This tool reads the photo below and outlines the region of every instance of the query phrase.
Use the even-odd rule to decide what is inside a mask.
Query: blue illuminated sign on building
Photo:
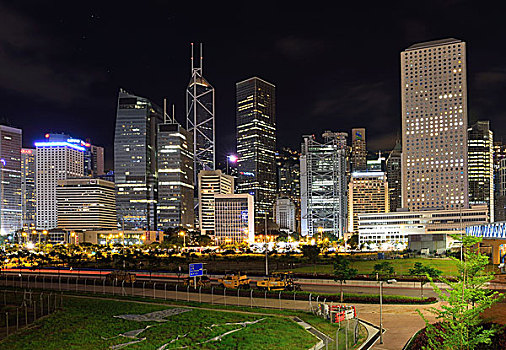
[[[493,223],[484,225],[480,225],[470,226],[466,227],[466,234],[470,236],[480,237],[485,238],[492,238],[506,239],[506,222],[500,222],[498,223]]]

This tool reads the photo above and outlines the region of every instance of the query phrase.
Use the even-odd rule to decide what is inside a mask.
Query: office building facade
[[[162,121],[162,112],[160,108],[147,99],[129,93],[120,89],[118,100],[114,144],[114,171],[117,193],[116,203],[117,207],[118,222],[128,229],[156,230],[157,222],[156,214],[157,196],[157,173],[156,169],[157,161],[156,134],[158,126]]]
[[[413,242],[421,242],[425,240],[422,237],[431,237],[432,241],[445,242],[446,245],[440,248],[446,249],[451,247],[453,240],[449,235],[456,234],[465,234],[465,230],[467,226],[489,222],[488,207],[484,204],[465,209],[439,210],[409,211],[401,211],[388,213],[366,214],[360,214],[358,218],[359,222],[359,244],[368,246],[373,249],[384,249],[386,250],[397,249],[401,250],[407,248],[410,236],[414,236]]]
[[[21,151],[21,194],[22,216],[22,227],[27,228],[34,227],[36,223],[36,150],[34,149],[22,148]]]
[[[236,83],[236,100],[237,144],[238,166],[238,193],[247,193],[254,196],[256,222],[262,222],[266,216],[272,219],[277,187],[275,154],[276,150],[275,85],[256,77]]]
[[[351,165],[352,171],[365,171],[367,166],[367,154],[365,128],[353,128],[352,131],[352,137],[351,160]]]
[[[157,145],[158,149],[157,161],[158,163],[158,203],[157,207],[158,225],[158,230],[165,230],[172,228],[181,226],[187,228],[194,228],[194,204],[193,161],[193,149],[192,134],[187,131],[175,121],[172,123],[164,123],[158,125]]]
[[[389,212],[389,198],[388,183],[384,172],[353,172],[350,179],[348,191],[348,231],[354,233],[358,233],[358,218],[359,214],[379,213],[384,213]]]
[[[46,134],[46,140],[35,143],[36,151],[36,225],[37,229],[52,229],[57,227],[57,197],[56,193],[58,180],[62,180],[84,176],[84,154],[87,148],[81,144],[81,141],[62,134]]]
[[[386,165],[386,174],[388,183],[389,197],[389,211],[393,212],[402,207],[402,188],[401,184],[402,180],[401,164],[402,160],[402,147],[400,142],[398,140],[393,150],[389,154],[386,160],[385,167]]]
[[[403,206],[412,210],[419,210],[433,208],[441,209],[468,208],[467,123],[466,43],[456,39],[444,39],[428,42],[414,44],[401,53],[402,151],[402,168]]]
[[[254,242],[254,197],[248,194],[214,194],[215,204],[215,231],[214,236],[216,244],[231,243],[241,243],[246,242],[250,244]]]
[[[490,129],[489,121],[478,121],[468,129],[468,162],[469,202],[471,205],[486,204],[489,208],[489,215],[492,223],[494,220],[494,176],[493,153],[493,133]]]
[[[0,125],[0,169],[1,173],[0,196],[0,235],[4,235],[11,234],[22,227],[22,214],[21,171],[22,130],[10,126]]]
[[[323,142],[316,141],[314,135],[307,135],[303,137],[302,151],[300,159],[301,183],[301,235],[306,236],[316,236],[324,233],[338,238],[342,237],[346,231],[347,204],[346,159],[346,133],[338,133],[327,131],[323,134]]]
[[[234,188],[234,177],[222,173],[221,170],[207,171],[201,170],[198,175],[199,193],[198,191],[199,213],[199,227],[202,235],[215,235],[215,195],[222,194],[233,194]]]
[[[297,224],[296,217],[297,207],[295,203],[289,198],[285,197],[281,197],[276,199],[275,212],[275,221],[281,231],[293,232],[297,232]]]
[[[116,205],[116,195],[115,184],[105,180],[85,178],[77,178],[73,179],[57,180],[56,196],[57,208],[57,226],[59,229],[72,231],[77,230],[83,231],[88,230],[111,230],[117,228]]]

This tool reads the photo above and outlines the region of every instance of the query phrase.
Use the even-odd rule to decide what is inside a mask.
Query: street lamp
[[[186,242],[185,244],[186,240],[185,241],[186,237],[185,231],[181,230],[181,232],[180,230],[178,234],[181,238],[182,235],[184,241],[183,244],[183,248],[187,247],[186,246]]]
[[[380,344],[383,344],[383,334],[382,317],[383,289],[383,285],[384,281],[380,280],[379,282],[380,294],[380,327],[379,325],[380,331]],[[386,280],[388,284],[393,284],[397,282],[395,279]]]
[[[324,231],[323,226],[322,228],[321,226],[317,228],[317,231],[319,235],[319,240],[321,243],[323,231],[323,229]]]
[[[73,231],[71,231],[70,236],[72,238],[74,239],[74,244],[76,244],[76,240],[75,236],[76,238],[76,233]],[[69,243],[72,244],[72,239],[71,239]]]

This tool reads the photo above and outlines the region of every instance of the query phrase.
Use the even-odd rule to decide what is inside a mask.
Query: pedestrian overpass
[[[484,238],[483,239],[479,248],[488,248],[491,254],[491,260],[493,264],[501,264],[505,263],[506,253],[506,222],[495,222],[493,223],[470,226],[466,227],[466,235]]]

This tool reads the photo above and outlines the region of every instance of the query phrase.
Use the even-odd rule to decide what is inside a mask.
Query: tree
[[[357,275],[358,270],[350,267],[350,260],[340,255],[336,255],[333,263],[334,267],[334,276],[335,276],[334,280],[340,282],[341,304],[343,301],[343,283]]]
[[[359,242],[359,235],[357,234],[353,234],[347,241],[347,243],[352,250],[356,250],[358,248]]]
[[[392,263],[385,261],[382,262],[374,265],[374,268],[373,273],[378,275],[382,278],[387,277],[394,274],[394,268],[392,264]]]
[[[431,277],[433,279],[438,278],[442,273],[442,271],[429,266],[424,265],[420,262],[416,262],[413,268],[409,270],[409,274],[415,276],[420,276],[421,288],[421,297],[423,300],[423,287],[425,283],[427,283],[428,279],[427,276]]]
[[[430,323],[425,316],[418,311],[426,323],[428,344],[427,349],[475,349],[478,344],[489,344],[496,329],[485,329],[482,324],[481,313],[502,298],[502,294],[488,290],[485,285],[494,278],[491,273],[485,272],[485,268],[488,263],[488,257],[480,253],[476,246],[482,238],[467,236],[462,238],[463,260],[453,259],[456,263],[460,274],[456,282],[451,282],[443,278],[439,279],[449,287],[444,289],[437,287],[432,278],[428,277],[435,291],[443,302],[439,308],[431,307],[430,312],[435,316],[439,326]],[[454,237],[460,241],[461,237]]]
[[[314,269],[314,273],[316,276],[316,262],[318,258],[320,252],[320,248],[318,246],[314,245],[305,245],[301,248],[303,256],[304,257],[310,261],[313,265]]]

